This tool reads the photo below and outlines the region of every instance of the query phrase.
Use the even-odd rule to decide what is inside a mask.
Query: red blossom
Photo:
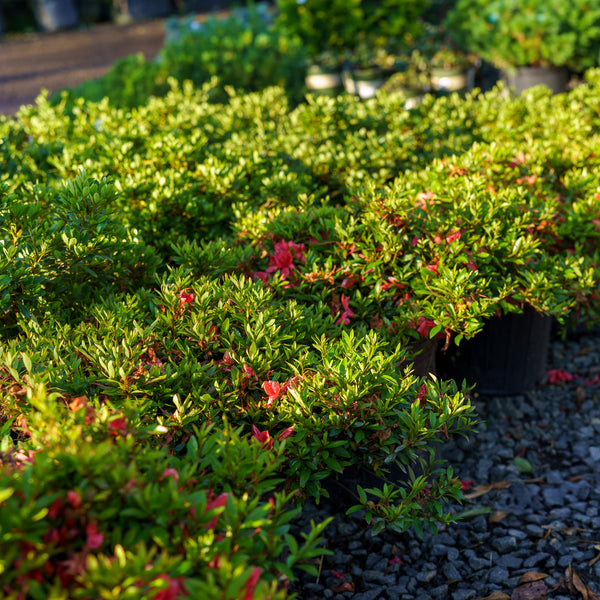
[[[192,304],[195,298],[195,296],[193,293],[189,293],[185,290],[179,291],[180,308],[182,308],[186,306],[186,304]]]
[[[421,386],[416,398],[419,402],[419,406],[422,408],[426,405],[426,400],[427,388],[425,383],[424,382]]]
[[[252,427],[252,434],[253,438],[257,440],[257,441],[267,449],[270,450],[273,448],[273,441],[268,430],[260,431],[254,424]]]
[[[96,523],[92,522],[87,525],[86,530],[86,544],[88,548],[92,550],[97,549],[103,544],[104,540],[104,534],[98,531]]]
[[[15,460],[21,462],[25,462],[33,464],[34,460],[33,458],[35,454],[42,450],[31,450],[25,451],[19,448],[14,456]]]
[[[429,337],[429,333],[431,329],[435,326],[435,322],[431,319],[420,316],[418,324],[414,325],[421,338],[425,339]]]
[[[461,232],[460,230],[456,230],[446,236],[446,243],[450,243],[454,241],[460,240],[461,236]]]
[[[164,469],[159,480],[160,481],[161,481],[167,477],[172,477],[176,483],[177,483],[179,479],[179,475],[176,469],[172,468],[167,468],[165,469]]]
[[[336,322],[337,325],[349,325],[351,318],[355,316],[355,314],[349,307],[349,298],[342,294],[341,299],[341,303],[344,310],[341,315]]]
[[[415,235],[412,239],[410,244],[414,246],[417,245],[419,240],[418,236]]]
[[[208,512],[213,509],[223,507],[226,505],[228,497],[228,493],[223,493],[214,499],[212,491],[210,491],[205,512]],[[205,527],[210,530],[215,529],[218,519],[218,515],[210,520]]]
[[[434,238],[434,243],[439,244],[442,242],[442,237],[440,235],[436,235]]]
[[[276,399],[280,397],[281,389],[280,384],[274,381],[265,381],[262,385],[263,389],[267,395],[268,399],[267,404],[270,407]]]
[[[108,423],[108,430],[111,435],[118,436],[119,434],[124,435],[127,433],[127,427],[126,418],[123,416],[114,419]]]
[[[72,508],[77,509],[81,506],[82,500],[81,496],[77,491],[69,490],[67,493],[67,501],[71,506]]]
[[[398,556],[394,556],[393,558],[388,561],[389,566],[390,565],[397,564],[403,564],[403,561]]]
[[[188,596],[188,593],[184,585],[184,577],[172,578],[166,574],[162,574],[157,579],[165,580],[168,584],[167,588],[160,589],[157,594],[153,598],[153,600],[175,600],[182,596]]]
[[[434,259],[431,264],[425,265],[425,269],[429,270],[437,275],[438,273],[439,259]]]
[[[569,382],[574,379],[574,375],[564,370],[560,369],[550,369],[547,373],[548,380],[550,384],[556,385],[560,384],[564,382]]]
[[[251,574],[244,587],[246,591],[244,597],[243,595],[243,600],[252,600],[256,586],[259,582],[261,573],[261,569],[257,567],[254,567]]]
[[[283,430],[278,436],[278,440],[282,441],[283,440],[290,436],[294,433],[295,426],[293,425]]]
[[[425,211],[427,211],[428,205],[433,205],[434,203],[433,201],[434,195],[433,191],[429,190],[426,192],[420,192],[417,196],[417,201],[416,205]]]
[[[460,484],[460,490],[465,491],[469,490],[472,484],[475,483],[475,480],[459,480]]]

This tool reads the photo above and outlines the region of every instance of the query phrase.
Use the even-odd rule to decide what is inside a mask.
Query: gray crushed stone
[[[299,571],[290,591],[300,600],[438,600],[477,600],[499,591],[511,596],[523,574],[532,571],[544,573],[547,600],[572,599],[567,583],[566,569],[571,567],[594,594],[600,594],[600,549],[600,535],[600,385],[594,378],[600,374],[600,335],[584,334],[576,338],[554,339],[550,348],[548,369],[564,369],[576,376],[572,381],[556,385],[545,382],[523,395],[503,397],[476,397],[472,399],[481,420],[477,432],[468,439],[451,440],[443,449],[443,454],[461,480],[474,480],[470,487],[501,481],[510,481],[510,487],[491,491],[450,508],[456,512],[477,508],[489,510],[487,514],[458,521],[435,534],[425,533],[421,540],[412,531],[400,534],[387,530],[373,537],[360,514],[345,515],[339,501],[323,501],[317,506],[309,503],[294,524],[295,534],[306,528],[310,520],[321,521],[332,514],[335,521],[325,530],[325,544],[334,554],[323,558],[318,578]],[[513,461],[516,455],[524,457],[532,466],[532,472],[520,472]],[[501,518],[489,520],[490,514]]]

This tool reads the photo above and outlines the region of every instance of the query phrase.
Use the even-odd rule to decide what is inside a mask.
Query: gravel
[[[289,589],[300,600],[438,600],[479,600],[491,595],[524,598],[539,596],[551,600],[563,600],[586,597],[575,585],[587,587],[589,597],[600,593],[600,387],[600,334],[596,333],[552,341],[547,368],[562,369],[575,375],[574,380],[555,385],[544,382],[535,389],[517,396],[491,397],[476,396],[471,399],[481,420],[477,431],[468,440],[456,439],[444,445],[443,454],[462,480],[473,480],[469,494],[476,486],[500,481],[509,481],[507,489],[495,489],[450,508],[455,512],[480,508],[488,513],[464,519],[420,539],[412,532],[398,534],[387,530],[373,537],[358,512],[346,517],[338,498],[315,505],[308,504],[294,526],[295,534],[313,520],[318,522],[333,514],[334,520],[325,532],[325,546],[335,553],[320,562],[318,578],[301,572]],[[533,471],[519,470],[513,461],[516,456],[526,458]],[[522,576],[533,571],[545,575],[536,582],[520,583]]]

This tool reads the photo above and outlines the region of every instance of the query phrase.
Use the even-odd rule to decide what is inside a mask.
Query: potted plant
[[[476,53],[503,71],[509,83],[518,93],[527,87],[543,83],[555,92],[564,91],[568,82],[568,68],[582,70],[596,63],[597,57],[597,48],[600,41],[600,1],[574,0],[570,2],[548,2],[544,0],[499,0],[493,3],[486,0],[459,0],[448,14],[445,23],[449,36],[463,49]]]
[[[405,108],[409,109],[415,107],[422,99],[423,95],[430,90],[430,77],[427,71],[427,64],[423,55],[418,50],[414,50],[408,55],[399,57],[394,66],[394,72],[385,82],[381,87],[381,90],[391,94],[402,93],[406,99]]]
[[[474,78],[474,62],[472,56],[461,50],[449,39],[443,33],[440,28],[423,51],[427,57],[432,89],[439,93],[458,92],[464,92],[472,89]]]
[[[362,99],[374,97],[377,91],[383,84],[393,65],[393,60],[383,47],[378,47],[375,41],[368,39],[362,39],[347,55],[342,76],[345,90],[349,93],[357,95]]]
[[[335,96],[343,89],[342,76],[342,60],[337,52],[331,50],[322,52],[312,61],[307,70],[305,81],[308,91],[314,94],[323,95]]]

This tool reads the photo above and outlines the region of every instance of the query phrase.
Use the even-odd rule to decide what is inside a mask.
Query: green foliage
[[[420,18],[430,3],[426,0],[385,0],[381,1],[361,0],[307,0],[301,3],[294,0],[278,0],[277,4],[279,11],[277,26],[299,37],[312,58],[328,50],[334,50],[340,53],[354,48],[358,40],[367,38],[375,41],[380,46],[393,40],[395,44],[408,45],[420,34],[422,27]]]
[[[26,377],[29,410],[26,427],[31,440],[17,449],[6,432],[2,441],[0,476],[0,568],[5,598],[53,598],[125,597],[142,599],[167,588],[179,597],[200,594],[207,598],[238,598],[241,589],[251,597],[283,598],[283,592],[276,592],[278,575],[282,572],[291,577],[293,566],[315,555],[322,525],[314,526],[301,544],[289,534],[289,520],[297,513],[286,508],[286,495],[276,491],[276,472],[281,463],[283,445],[276,444],[269,454],[228,425],[221,429],[208,425],[193,430],[177,456],[169,452],[160,428],[151,431],[141,428],[132,402],[124,406],[124,413],[112,411],[107,404],[94,407],[83,397],[74,398],[68,405],[47,391],[36,375]],[[289,551],[285,564],[275,562],[285,548]],[[240,476],[230,482],[221,478],[223,472]]]
[[[80,96],[95,102],[107,96],[115,107],[132,108],[146,104],[150,97],[164,97],[176,81],[181,84],[188,80],[198,87],[215,79],[218,83],[212,88],[211,101],[225,101],[228,97],[226,87],[232,86],[241,91],[247,92],[258,91],[271,86],[280,86],[284,88],[291,102],[295,105],[302,100],[304,92],[304,76],[306,68],[306,53],[299,39],[277,30],[261,19],[256,11],[251,11],[249,21],[245,20],[235,13],[225,18],[211,16],[202,24],[192,20],[194,27],[184,26],[175,38],[164,46],[155,60],[147,61],[142,54],[131,55],[116,62],[106,75],[65,92],[70,103]]]
[[[515,2],[511,0],[498,0],[492,3],[485,0],[459,0],[449,12],[445,24],[451,36],[466,50],[477,53],[500,68],[515,68],[521,66],[556,66],[567,65],[580,71],[598,64],[598,41],[600,37],[600,2],[583,0],[547,2],[543,0],[530,0]]]

